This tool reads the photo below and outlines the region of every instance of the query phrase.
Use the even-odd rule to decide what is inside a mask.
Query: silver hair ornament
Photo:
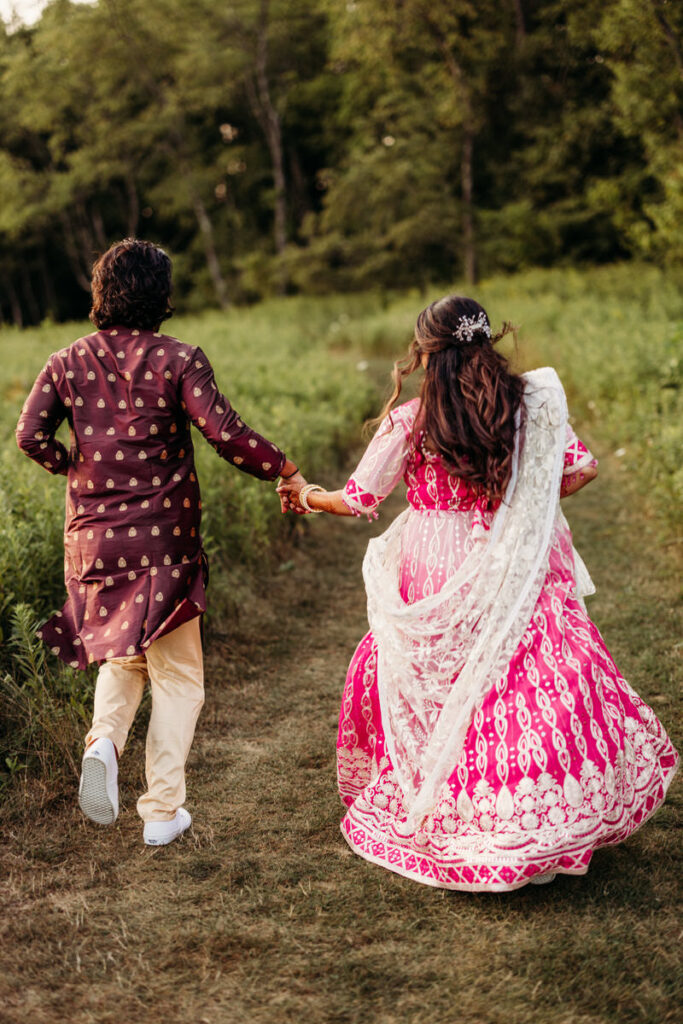
[[[462,316],[456,329],[452,332],[452,336],[457,338],[461,342],[471,342],[475,333],[480,332],[484,333],[487,338],[491,338],[491,329],[486,315],[482,310],[477,317],[473,317]]]

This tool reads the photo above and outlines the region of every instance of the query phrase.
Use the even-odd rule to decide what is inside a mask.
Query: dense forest
[[[100,0],[94,7],[53,0],[36,26],[0,31],[0,318],[19,325],[82,316],[88,309],[89,272],[95,254],[123,235],[153,238],[168,248],[176,264],[177,306],[189,310],[255,300],[267,294],[417,285],[539,265],[604,262],[636,256],[668,265],[683,263],[683,6],[671,0],[229,0]]]

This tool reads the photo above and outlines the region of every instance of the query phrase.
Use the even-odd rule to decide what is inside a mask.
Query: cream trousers
[[[138,800],[137,809],[143,821],[171,820],[185,799],[185,763],[192,743],[197,719],[204,701],[203,665],[199,618],[197,617],[153,642],[144,655],[109,659],[100,666],[95,689],[93,723],[85,744],[97,738],[110,738],[121,755],[148,678],[151,686],[152,706],[146,741],[146,768],[147,792]]]

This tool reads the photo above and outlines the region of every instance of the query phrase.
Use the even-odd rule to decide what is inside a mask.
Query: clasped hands
[[[303,487],[306,486],[307,482],[303,475],[298,471],[293,475],[285,479],[281,478],[276,489],[280,499],[281,511],[283,514],[289,511],[302,515],[311,514],[299,503],[299,495]]]

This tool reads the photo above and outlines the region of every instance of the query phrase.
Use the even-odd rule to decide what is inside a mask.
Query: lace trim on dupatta
[[[410,512],[406,510],[381,537],[370,541],[363,565],[370,627],[377,642],[379,699],[388,748],[407,806],[406,834],[412,833],[439,798],[439,792],[459,760],[473,712],[491,686],[502,676],[525,631],[545,578],[558,508],[566,438],[567,408],[563,389],[554,369],[544,368],[525,375],[526,422],[517,432],[512,474],[505,498],[495,515],[489,533],[480,539],[458,569],[439,592],[407,606],[400,597],[398,571],[403,527]]]

